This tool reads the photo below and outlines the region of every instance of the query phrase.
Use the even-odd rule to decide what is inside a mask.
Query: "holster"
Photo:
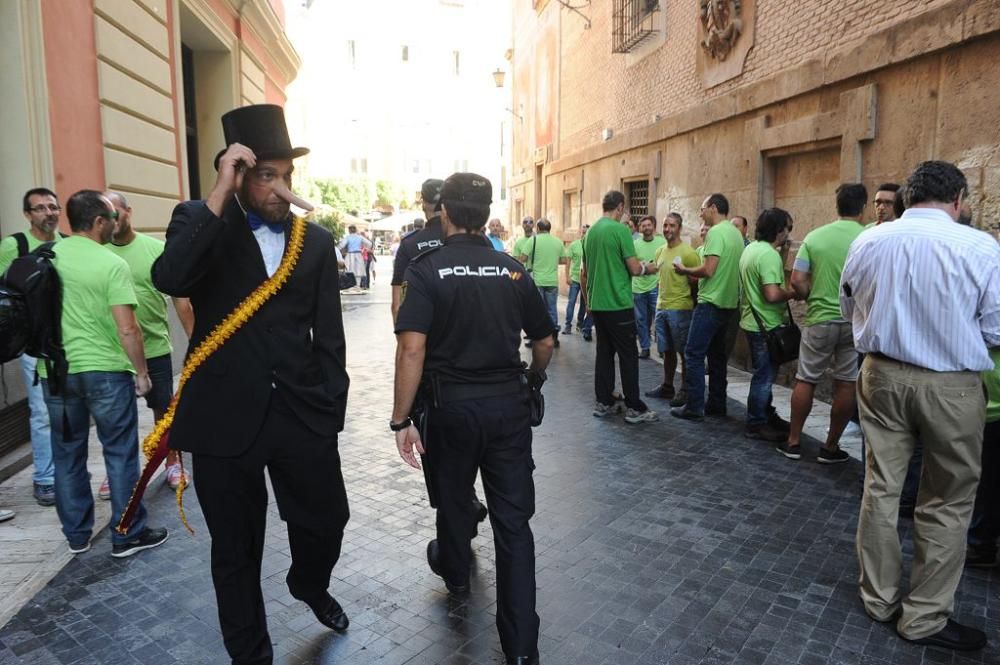
[[[420,455],[422,468],[430,506],[436,509],[438,505],[435,486],[431,469],[430,449],[428,438],[428,419],[429,406],[433,401],[429,387],[425,382],[421,384],[414,402],[410,416],[419,433],[425,452]]]
[[[540,425],[544,417],[545,409],[545,403],[544,396],[541,391],[543,385],[547,377],[543,370],[535,371],[526,368],[521,376],[522,385],[526,388],[530,415],[530,423],[532,427],[536,427]]]

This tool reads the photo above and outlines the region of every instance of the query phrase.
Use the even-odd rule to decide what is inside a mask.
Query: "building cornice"
[[[287,82],[291,82],[296,76],[301,64],[301,59],[288,37],[281,21],[267,0],[223,0],[227,6],[238,19],[244,22],[255,34],[269,59],[278,69]]]
[[[948,3],[896,24],[863,39],[756,82],[751,83],[645,126],[618,134],[608,141],[594,144],[547,164],[544,175],[562,172],[753,112],[778,103],[841,83],[856,77],[941,51],[969,41],[1000,32],[1000,13],[992,3],[954,0]]]

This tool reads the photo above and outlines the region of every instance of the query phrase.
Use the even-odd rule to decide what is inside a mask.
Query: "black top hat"
[[[308,153],[310,149],[302,147],[291,147],[282,107],[270,103],[240,107],[224,114],[221,119],[227,148],[234,143],[241,143],[253,151],[258,160],[297,158]],[[225,153],[225,149],[217,154],[214,164],[217,171],[221,156]]]

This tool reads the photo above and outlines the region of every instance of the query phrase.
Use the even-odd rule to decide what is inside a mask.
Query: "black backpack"
[[[61,338],[61,309],[62,291],[60,279],[53,263],[55,256],[52,243],[45,243],[34,250],[15,259],[0,280],[0,362],[6,362],[24,353],[45,361],[51,394],[59,394],[68,370],[68,364]]]

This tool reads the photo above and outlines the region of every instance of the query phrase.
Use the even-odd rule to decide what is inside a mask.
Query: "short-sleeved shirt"
[[[119,340],[111,307],[117,305],[136,306],[138,302],[128,264],[104,246],[84,236],[71,236],[58,243],[54,249],[56,257],[54,263],[62,285],[62,304],[61,327],[69,375],[90,371],[134,373],[134,369]],[[39,363],[40,374],[44,366]]]
[[[402,286],[405,271],[411,260],[428,250],[443,245],[443,234],[439,215],[428,220],[424,228],[410,234],[403,238],[394,257],[391,286]]]
[[[427,348],[424,366],[424,373],[435,373],[447,380],[464,383],[498,383],[517,377],[521,370],[520,344],[522,329],[532,339],[541,339],[553,334],[554,327],[539,292],[523,265],[508,255],[495,251],[478,236],[457,233],[445,239],[443,247],[423,255],[411,263],[405,273],[408,294],[399,309],[395,327],[396,334],[409,331],[427,334]]]
[[[678,274],[673,267],[676,257],[680,257],[683,266],[689,268],[695,268],[702,264],[700,256],[689,244],[683,242],[672,248],[666,243],[658,249],[655,258],[658,269],[657,279],[659,288],[657,306],[657,310],[690,310],[694,307],[691,285],[686,275]]]
[[[583,239],[577,239],[569,244],[564,255],[569,259],[569,268],[570,280],[579,284],[580,278],[581,267],[583,256]]]
[[[154,262],[163,252],[165,242],[138,232],[132,242],[123,246],[112,244],[104,246],[126,261],[131,273],[138,303],[136,310],[136,316],[143,334],[145,358],[153,358],[170,354],[172,350],[170,340],[166,301],[164,295],[153,286],[151,275],[151,269]]]
[[[512,254],[513,257],[519,260],[521,256],[530,256],[530,244],[535,235],[527,236],[522,237],[515,242]]]
[[[499,236],[487,235],[486,237],[491,243],[496,251],[504,251],[505,249],[503,240]]]
[[[811,274],[811,289],[806,301],[807,311],[804,323],[808,326],[829,321],[843,321],[840,304],[839,293],[841,277],[851,243],[865,230],[860,223],[849,220],[837,220],[812,231],[805,236],[800,247],[794,263],[794,270]]]
[[[763,286],[770,284],[782,286],[785,280],[784,273],[784,266],[779,253],[771,244],[764,241],[756,241],[746,247],[740,259],[740,280],[742,292],[740,328],[752,332],[762,332],[753,314],[753,310],[760,318],[765,330],[771,330],[781,325],[784,321],[786,306],[785,302],[775,303],[767,302],[763,294]]]
[[[634,308],[633,302],[630,273],[625,262],[627,258],[635,257],[635,244],[628,227],[610,218],[600,218],[589,230],[584,240],[584,259],[587,276],[587,302],[589,311],[617,311]]]
[[[711,304],[722,309],[735,309],[739,301],[739,263],[744,247],[744,240],[740,231],[728,220],[723,220],[711,227],[707,232],[703,251],[703,257],[718,256],[718,265],[712,277],[700,280],[698,302]]]
[[[13,234],[0,241],[0,274],[6,271],[14,260],[18,255],[18,247],[16,239]],[[42,241],[37,238],[29,231],[25,231],[24,235],[27,241],[27,247],[29,252],[33,251],[41,245],[48,241]],[[57,242],[63,237],[57,232],[53,241]]]
[[[648,242],[641,237],[634,242],[636,257],[642,262],[652,262],[656,259],[657,252],[660,248],[666,245],[666,239],[661,235],[654,235],[653,239]],[[658,276],[655,274],[647,275],[632,277],[632,290],[634,294],[647,293],[657,288],[658,284]]]
[[[345,253],[350,253],[361,252],[364,247],[371,247],[371,242],[358,234],[350,233],[341,241],[340,246]]]
[[[564,252],[564,247],[561,240],[547,232],[542,232],[534,235],[524,246],[527,251],[528,258],[525,263],[525,267],[530,271],[537,287],[554,287],[558,285],[558,267]]]

